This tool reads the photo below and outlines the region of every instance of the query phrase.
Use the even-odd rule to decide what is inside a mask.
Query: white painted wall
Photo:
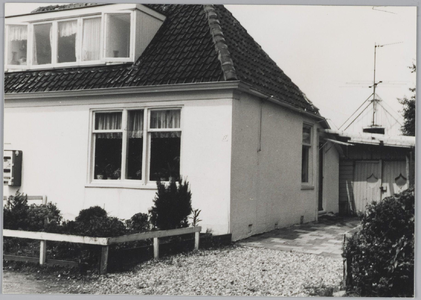
[[[211,228],[215,234],[229,233],[231,143],[232,94],[221,95],[216,92],[215,96],[210,93],[177,95],[173,93],[158,95],[138,95],[91,98],[42,99],[22,101],[6,101],[5,107],[4,134],[5,149],[23,150],[23,177],[20,191],[30,195],[47,195],[49,201],[56,203],[66,219],[73,219],[80,210],[91,206],[98,205],[106,209],[110,215],[122,218],[129,218],[134,214],[140,212],[146,213],[151,206],[155,191],[154,185],[145,188],[111,187],[100,187],[91,185],[87,177],[89,152],[89,126],[91,109],[113,107],[175,106],[182,107],[181,171],[191,184],[193,207],[203,210],[200,217],[203,221],[199,224],[205,229]],[[4,195],[14,194],[17,189],[4,186]]]
[[[318,181],[317,148],[317,122],[313,120],[269,102],[263,102],[262,119],[262,138],[261,149],[259,153],[260,99],[247,94],[243,94],[233,102],[233,132],[231,212],[231,229],[234,241],[252,235],[298,223],[302,215],[305,222],[314,221],[317,217],[317,185]],[[313,137],[311,177],[312,184],[304,190],[301,181],[301,169],[302,127],[304,121],[313,124]]]

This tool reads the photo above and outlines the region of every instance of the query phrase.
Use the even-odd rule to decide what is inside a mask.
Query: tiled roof
[[[317,114],[317,110],[294,83],[290,79],[262,49],[224,6],[220,5],[162,5],[156,4],[147,6],[167,16],[166,20],[139,59],[133,64],[106,66],[70,68],[63,69],[16,72],[5,73],[5,94],[50,91],[92,89],[131,86],[142,86],[239,80],[250,85],[255,89],[266,95],[272,95],[276,99],[293,106]],[[51,7],[52,10],[67,9],[62,7]]]

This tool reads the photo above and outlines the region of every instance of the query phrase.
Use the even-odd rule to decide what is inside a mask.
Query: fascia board
[[[200,83],[184,84],[164,85],[133,87],[123,87],[109,88],[86,90],[53,91],[43,92],[9,94],[5,94],[4,99],[5,101],[34,99],[59,98],[79,97],[102,96],[111,96],[115,95],[118,96],[122,95],[139,94],[164,93],[173,92],[195,92],[204,91],[221,90],[238,89],[239,81],[231,81],[229,82],[220,82]]]

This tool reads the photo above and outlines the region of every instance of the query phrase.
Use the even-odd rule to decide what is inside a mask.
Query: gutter
[[[263,99],[264,101],[268,101],[275,104],[279,105],[283,107],[312,118],[318,119],[322,124],[326,128],[330,129],[330,127],[327,121],[324,117],[308,112],[285,103],[281,100],[277,98],[276,98],[272,95],[264,94],[252,88],[247,84],[243,83],[239,83],[239,89],[242,91],[247,92],[253,95]]]

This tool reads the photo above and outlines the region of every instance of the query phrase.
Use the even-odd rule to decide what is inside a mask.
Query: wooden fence
[[[42,265],[46,263],[46,253],[47,241],[67,242],[74,243],[97,245],[102,247],[101,257],[99,271],[101,275],[107,273],[109,245],[120,243],[130,242],[149,239],[153,239],[154,258],[159,259],[159,238],[182,235],[193,233],[195,233],[195,243],[194,248],[196,251],[199,247],[199,242],[201,227],[197,227],[192,227],[169,230],[155,231],[146,232],[120,236],[118,237],[93,237],[69,235],[52,233],[26,231],[3,229],[3,236],[6,237],[22,238],[29,239],[40,240],[40,251],[39,264]]]

